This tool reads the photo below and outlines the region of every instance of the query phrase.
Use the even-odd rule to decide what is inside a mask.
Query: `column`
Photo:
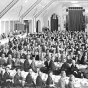
[[[32,20],[29,20],[29,33],[32,33]]]
[[[11,32],[14,32],[15,28],[15,21],[13,21],[13,31]]]
[[[3,21],[4,23],[4,29],[3,33],[5,33],[5,21]]]
[[[1,20],[0,22],[0,40],[1,38]]]
[[[32,26],[32,33],[35,33],[36,31],[36,19],[37,18],[33,17]]]
[[[8,27],[9,31],[10,32],[11,32],[10,27],[10,20],[9,22],[9,29]]]

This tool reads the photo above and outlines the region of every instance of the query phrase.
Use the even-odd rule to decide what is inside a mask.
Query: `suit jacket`
[[[24,62],[24,71],[28,72],[27,71],[31,68],[31,66],[28,60],[26,59]]]
[[[72,75],[74,72],[74,71],[78,72],[78,68],[77,68],[75,64],[75,66],[71,65],[71,69],[70,67]]]
[[[15,84],[20,84],[20,80],[22,80],[22,78],[20,74],[19,76],[16,72],[16,75],[14,77],[14,84],[17,85]]]
[[[12,79],[10,75],[10,73],[5,72],[3,78],[4,82],[5,81],[9,79]]]
[[[12,59],[8,58],[7,63],[7,65],[12,65],[13,66],[14,65],[14,61]]]
[[[69,66],[67,62],[66,62],[62,65],[61,70],[64,71],[68,71],[69,70]]]
[[[23,53],[24,54],[20,54],[21,58],[22,59],[26,59],[26,55]]]
[[[27,77],[26,75],[26,80],[27,84],[34,84],[34,82],[31,75],[28,73]]]
[[[46,82],[47,85],[53,84],[53,80],[52,79],[49,75]]]
[[[0,65],[1,65],[5,66],[6,64],[5,60],[4,59],[0,59]]]
[[[46,66],[48,70],[49,69],[53,71],[56,69],[54,62],[52,60],[48,63],[46,60],[45,64],[45,68]]]
[[[9,53],[5,53],[5,57],[8,57]]]
[[[44,86],[44,83],[41,77],[39,76],[37,76],[36,81],[36,85],[38,86],[42,86],[40,87]]]
[[[3,73],[1,71],[0,76],[0,82],[3,81]]]
[[[38,54],[37,56],[36,54],[35,60],[39,60],[40,59]]]

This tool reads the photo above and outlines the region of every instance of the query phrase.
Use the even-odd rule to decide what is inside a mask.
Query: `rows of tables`
[[[83,88],[88,87],[88,79],[82,78],[75,78],[75,88],[79,88],[82,87]],[[58,85],[58,82],[61,76],[60,75],[56,76],[58,75],[53,75],[52,78],[53,79],[54,83]],[[22,70],[21,73],[22,77],[25,79],[28,74],[29,73]],[[11,76],[14,77],[16,73],[16,72],[15,68],[14,70],[9,70]],[[35,83],[36,81],[36,79],[38,74],[33,72],[32,70],[32,76],[34,80]],[[45,82],[47,79],[48,75],[44,73],[42,73],[42,78]],[[36,66],[42,65],[44,63],[41,61],[35,61]],[[67,85],[69,81],[69,77],[66,77],[65,79],[66,83]],[[0,71],[1,69],[4,75],[5,69],[4,68],[0,68]],[[82,66],[81,67],[82,69]]]
[[[79,78],[75,78],[75,87],[77,88],[81,88],[79,87],[84,88],[88,88],[88,79],[82,78],[83,79]],[[58,83],[59,80],[61,76],[59,74],[58,76],[54,75],[52,77],[54,82],[57,83]],[[42,66],[40,67],[42,67],[44,63],[43,61],[35,61],[35,65],[38,67]],[[8,38],[0,40],[1,45],[5,44],[9,42],[9,39]],[[10,75],[14,77],[16,73],[16,72],[15,68],[14,70],[9,70],[10,74]],[[28,72],[21,71],[21,74],[24,79],[25,79],[28,73]],[[45,82],[48,76],[47,74],[43,73],[42,74],[42,78]],[[84,69],[88,67],[87,65],[78,65],[76,66],[80,69],[84,68]],[[32,76],[34,80],[35,81],[38,74],[33,72],[32,71]],[[26,34],[22,35],[18,35],[15,37],[24,38],[26,37]],[[61,67],[62,65],[62,63],[59,63],[55,62],[55,64],[57,67]],[[67,76],[65,80],[68,85],[69,79]],[[6,69],[0,68],[1,71],[2,69],[3,73],[4,75],[5,70]],[[21,59],[21,62],[24,63],[24,59]],[[13,39],[12,37],[10,40]],[[13,59],[14,61],[16,60],[14,59]],[[31,59],[30,62],[32,62]]]
[[[9,42],[9,39],[12,40],[13,38],[14,37],[11,38],[7,38],[0,40],[1,45],[3,45]],[[27,34],[25,33],[26,34],[22,34],[16,35],[16,38],[26,38]]]

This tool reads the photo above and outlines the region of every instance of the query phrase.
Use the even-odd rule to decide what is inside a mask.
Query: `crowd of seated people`
[[[13,40],[9,40],[8,44],[7,44],[0,46],[0,84],[2,87],[7,86],[8,88],[11,86],[20,86],[24,87],[27,83],[28,86],[31,85],[35,87],[36,85],[48,88],[51,88],[56,87],[56,86],[52,78],[52,75],[57,75],[57,76],[61,74],[61,78],[58,82],[58,84],[57,88],[60,86],[60,88],[74,88],[74,82],[73,82],[75,77],[78,78],[88,78],[88,68],[82,69],[80,69],[76,66],[79,65],[88,65],[88,34],[84,32],[78,32],[56,31],[53,32],[49,31],[45,31],[47,32],[36,34],[30,34],[25,38],[18,38],[14,37]],[[41,75],[43,73],[48,75],[48,76],[47,80],[43,81]],[[21,74],[22,71],[28,72],[28,74],[26,77],[26,79],[23,78]],[[69,82],[67,86],[65,83],[65,79],[64,81],[65,76],[68,76],[69,78]],[[38,75],[35,83],[33,76],[32,77],[32,72],[33,72]],[[14,77],[10,75],[9,70],[14,70],[15,72],[15,73]],[[42,66],[36,66],[36,61],[38,62],[40,61],[44,63],[40,65]],[[57,65],[61,64],[61,66],[57,66],[55,63],[59,64]],[[6,69],[4,73],[2,69]],[[55,86],[52,86],[53,85]]]
[[[3,33],[2,32],[0,39],[10,38],[20,34],[26,33],[26,31],[15,30],[15,31],[7,33],[9,34]]]

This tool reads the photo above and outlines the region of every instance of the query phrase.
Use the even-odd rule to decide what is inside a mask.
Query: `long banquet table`
[[[75,88],[88,88],[88,79],[82,78],[83,79],[77,78],[75,78]],[[52,78],[55,84],[58,86],[58,82],[61,76],[59,75],[57,76],[53,75]],[[14,70],[9,70],[11,76],[14,77],[16,73],[16,72],[15,68]],[[24,79],[25,79],[28,73],[28,72],[21,71],[21,74]],[[45,82],[47,79],[48,75],[44,73],[42,73],[42,78]],[[32,71],[32,76],[34,80],[34,82],[35,82],[38,74],[33,72]],[[66,83],[67,85],[69,81],[69,77],[66,77],[65,79]],[[4,74],[5,70],[5,69],[0,68],[3,72]]]
[[[3,45],[9,42],[9,38],[5,38],[5,39],[0,40],[1,45]],[[25,33],[26,34],[22,34],[16,35],[16,38],[26,38],[27,34]],[[12,38],[14,37],[10,38],[10,40],[14,39]]]

